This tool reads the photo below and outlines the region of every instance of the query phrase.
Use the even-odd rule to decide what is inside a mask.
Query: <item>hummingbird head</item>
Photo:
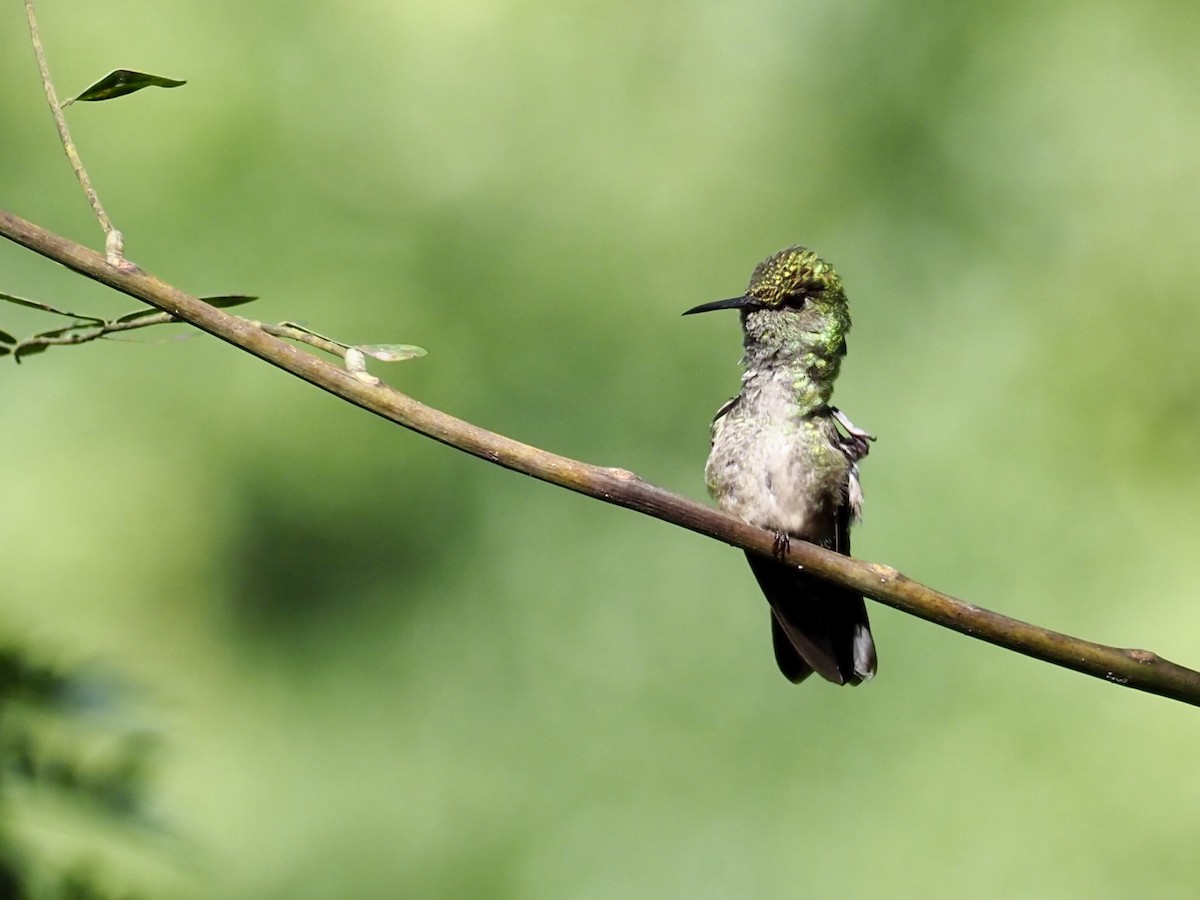
[[[810,250],[801,246],[792,246],[770,256],[755,268],[745,293],[738,297],[703,304],[687,311],[685,315],[721,309],[740,309],[747,367],[757,363],[797,361],[803,363],[812,377],[833,379],[846,352],[845,336],[851,326],[847,300],[840,278],[832,267]]]

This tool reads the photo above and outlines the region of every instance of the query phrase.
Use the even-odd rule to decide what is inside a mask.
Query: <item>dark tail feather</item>
[[[855,685],[874,676],[876,669],[876,655],[863,598],[853,592],[830,585],[797,569],[748,552],[747,558],[759,584],[772,607],[772,630],[776,661],[784,676],[797,683],[814,671],[833,683]]]
[[[771,615],[772,638],[775,658],[778,666],[783,675],[794,684],[802,683],[814,670],[798,652],[794,644],[785,631],[773,609]]]

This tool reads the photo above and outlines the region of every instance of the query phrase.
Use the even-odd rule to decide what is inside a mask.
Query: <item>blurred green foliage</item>
[[[156,741],[152,732],[130,715],[132,708],[127,692],[100,671],[72,670],[35,660],[29,649],[11,645],[0,647],[0,895],[8,900],[99,900],[134,896],[110,883],[114,876],[100,870],[96,860],[115,839],[124,838],[128,849],[148,850],[151,839],[166,836],[143,806],[145,776]]]
[[[62,95],[118,65],[188,79],[187,87],[68,110],[79,150],[136,263],[197,294],[254,293],[262,320],[296,319],[347,342],[417,342],[429,357],[375,371],[421,400],[515,437],[700,496],[710,414],[737,386],[738,335],[734,317],[680,320],[682,309],[740,290],[757,260],[791,242],[815,246],[844,276],[856,322],[836,401],[880,438],[863,470],[868,512],[854,550],[974,602],[1060,629],[1199,665],[1200,353],[1200,254],[1200,10],[1165,0],[975,6],[945,2],[365,3],[68,4],[44,1],[41,28]],[[158,801],[199,850],[185,876],[139,874],[152,894],[235,898],[438,897],[1187,897],[1198,881],[1200,719],[1189,708],[1068,674],[873,606],[881,676],[858,690],[790,686],[773,671],[765,606],[737,551],[500,471],[379,422],[209,339],[142,334],[132,343],[96,342],[0,368],[3,431],[0,616],[8,627],[113,665],[152,688],[169,726]],[[94,245],[101,241],[58,147],[18,12],[0,22],[0,180],[6,208]],[[129,303],[9,245],[0,249],[1,290],[108,318]],[[4,307],[0,328],[19,336],[54,326],[34,311]]]

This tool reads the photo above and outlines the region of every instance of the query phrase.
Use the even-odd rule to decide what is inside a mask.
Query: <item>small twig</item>
[[[30,352],[31,348],[82,344],[108,337],[114,334],[155,326],[178,323],[182,320],[167,312],[149,312],[127,320],[125,316],[111,320],[89,319],[36,335],[18,342],[12,349],[18,354]],[[291,322],[274,324],[243,318],[246,322],[274,336],[302,342],[328,353],[343,358],[355,348],[311,331]],[[63,314],[78,318],[76,314],[59,311]]]
[[[109,337],[113,334],[156,325],[166,324],[182,321],[167,313],[159,312],[142,316],[135,320],[124,322],[118,321],[80,322],[27,338],[18,342],[9,349],[17,360],[52,346],[77,345]]]
[[[140,270],[130,272],[113,269],[93,251],[1,210],[0,235],[91,279],[150,304],[359,407],[478,458],[600,500],[634,510],[764,556],[772,556],[776,535],[746,524],[722,512],[647,483],[628,471],[586,464],[499,435],[425,405],[385,385],[370,385],[352,374],[280,340],[253,323],[205,303]],[[791,540],[784,560],[832,583],[848,587],[896,609],[998,646],[1120,685],[1200,707],[1200,673],[1176,664],[1147,651],[1109,647],[1026,623],[965,603],[910,579],[890,567],[859,561],[799,540]]]
[[[105,256],[109,265],[127,271],[135,267],[124,258],[123,234],[116,229],[103,207],[84,167],[72,138],[52,81],[34,10],[33,0],[25,0],[25,8],[32,42],[46,96],[66,155],[78,179],[98,221],[105,235]]]
[[[283,322],[275,325],[258,322],[253,322],[267,333],[277,337],[284,338],[307,344],[335,356],[343,356],[351,348],[346,344],[316,333],[293,322]]]
[[[384,345],[349,345],[312,331],[294,322],[285,322],[275,325],[253,322],[271,335],[308,344],[329,354],[342,356],[345,370],[362,383],[370,385],[379,385],[381,380],[366,369],[366,357],[389,362],[399,361],[425,355],[424,349],[411,345],[390,344]]]
[[[0,292],[0,300],[74,319],[72,324],[42,332],[18,341],[5,332],[0,332],[0,356],[12,355],[16,363],[26,356],[42,352],[52,346],[77,345],[105,338],[116,333],[183,321],[170,313],[141,310],[109,320],[72,312],[45,303]],[[245,322],[273,336],[296,341],[342,358],[346,371],[363,383],[377,385],[381,381],[366,369],[367,357],[386,362],[394,362],[426,355],[423,348],[407,344],[375,344],[349,345],[313,331],[295,322],[268,323],[242,318]],[[245,295],[227,295],[222,297],[202,298],[202,301],[223,309],[253,301],[256,297]]]

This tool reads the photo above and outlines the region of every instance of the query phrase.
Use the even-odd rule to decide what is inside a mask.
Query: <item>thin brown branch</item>
[[[256,324],[221,311],[140,270],[122,271],[111,267],[95,252],[0,210],[0,235],[83,275],[150,304],[351,403],[412,430],[487,461],[600,500],[637,511],[762,555],[772,555],[775,536],[739,521],[723,513],[650,484],[625,470],[588,465],[499,435],[429,407],[385,385],[374,385],[268,334]],[[1114,648],[1062,634],[973,606],[913,581],[890,567],[858,561],[794,539],[787,552],[786,561],[904,612],[1007,649],[1118,684],[1200,706],[1200,674],[1146,651]]]
[[[25,8],[33,47],[46,96],[67,158],[105,235],[106,257],[111,266],[122,267],[127,266],[123,256],[123,235],[115,227],[104,209],[85,169],[72,138],[51,77],[34,9],[33,0],[25,0]]]

